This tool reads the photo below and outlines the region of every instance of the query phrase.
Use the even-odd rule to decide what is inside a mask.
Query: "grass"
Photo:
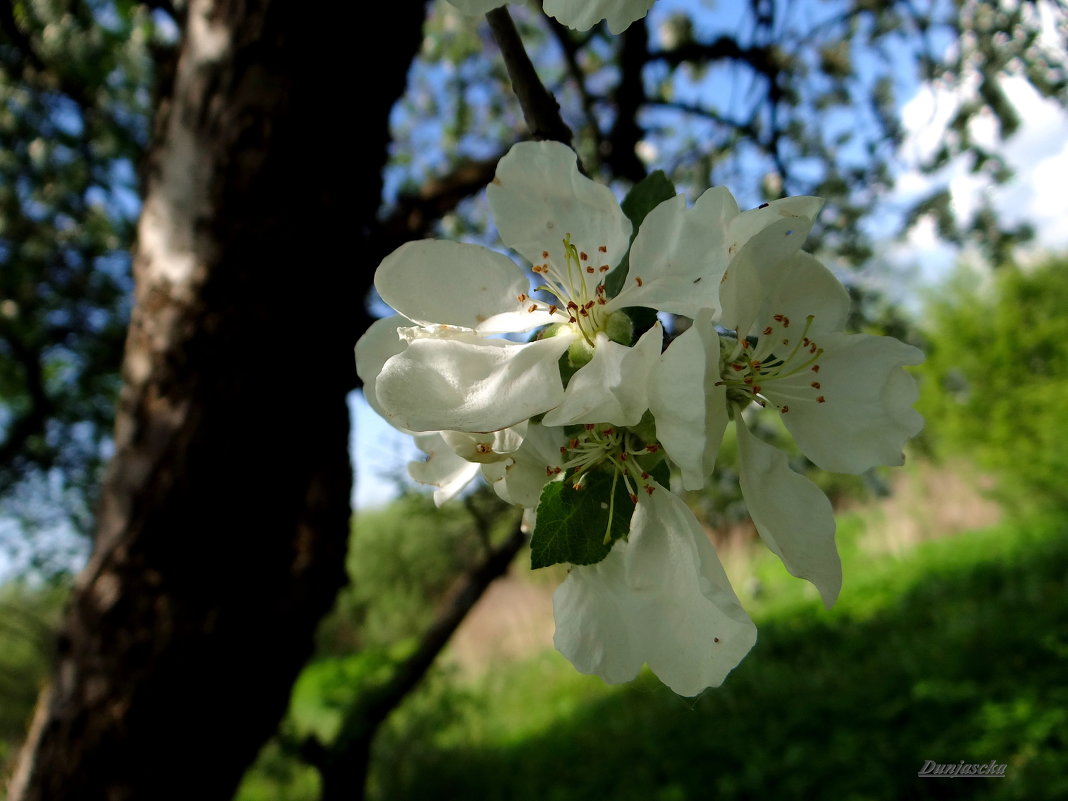
[[[610,689],[598,679],[578,674],[553,652],[493,672],[477,684],[464,684],[440,672],[405,704],[378,740],[372,798],[499,799],[551,801],[574,799],[783,799],[1068,798],[1063,754],[1068,753],[1068,525],[1061,518],[1036,518],[926,543],[899,557],[867,555],[858,522],[842,524],[840,538],[847,583],[837,608],[826,612],[806,584],[788,576],[770,553],[758,556],[750,567],[764,591],[748,603],[761,633],[756,648],[722,686],[695,700],[679,699],[647,673],[630,685]],[[1004,780],[917,779],[916,773],[928,758],[943,763],[995,761],[1008,764]]]

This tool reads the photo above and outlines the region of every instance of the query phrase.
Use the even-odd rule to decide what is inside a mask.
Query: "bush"
[[[1020,492],[1062,505],[1068,503],[1063,490],[1063,477],[1068,471],[1068,417],[1062,407],[1068,391],[1068,257],[1060,257],[1029,270],[1008,266],[986,279],[962,269],[927,305],[925,319],[927,362],[922,369],[923,383],[920,408],[929,421],[926,436],[937,456],[967,456],[999,474],[1006,494]]]

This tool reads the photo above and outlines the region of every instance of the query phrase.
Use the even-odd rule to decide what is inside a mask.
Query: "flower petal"
[[[456,455],[469,462],[484,464],[504,461],[521,447],[529,423],[525,420],[513,427],[486,433],[471,433],[455,431],[440,431],[441,437],[448,446],[452,448]]]
[[[911,407],[919,395],[916,381],[902,366],[919,364],[925,359],[921,351],[892,337],[840,333],[820,335],[818,343],[825,351],[819,360],[819,374],[809,372],[768,386],[764,394],[777,404],[788,403],[791,410],[781,417],[806,456],[823,469],[843,473],[859,473],[876,465],[898,466],[905,462],[902,450],[905,442],[923,428],[923,417]],[[818,391],[810,383],[818,377]],[[824,398],[823,402],[815,402],[814,396]]]
[[[539,142],[525,142],[514,145],[498,164],[496,177],[486,190],[493,216],[503,242],[533,264],[545,263],[544,251],[558,265],[566,265],[562,243],[566,235],[570,234],[572,243],[600,264],[616,266],[626,252],[632,227],[610,189],[581,175],[577,169],[575,152],[559,142]]]
[[[687,209],[684,197],[679,195],[661,203],[646,216],[632,245],[627,285],[606,306],[607,311],[637,305],[694,318],[703,308],[719,312],[719,286],[727,265],[725,240],[727,221],[737,208],[730,192],[722,187],[706,190],[692,208]]]
[[[394,315],[374,322],[359,339],[355,347],[355,353],[357,373],[363,383],[363,393],[369,405],[381,416],[388,419],[387,414],[378,403],[375,387],[383,366],[390,358],[407,348],[407,344],[398,333],[398,329],[409,324],[409,320],[399,315]]]
[[[386,416],[394,425],[416,431],[435,431],[444,430],[482,432],[507,428],[556,406],[564,395],[557,361],[570,344],[568,336],[551,337],[526,344],[483,338],[471,332],[462,332],[448,338],[427,336],[414,339],[405,350],[386,361],[376,383],[377,399]]]
[[[415,435],[416,445],[427,454],[426,460],[409,462],[408,471],[411,478],[417,482],[436,487],[433,495],[435,503],[439,507],[456,495],[478,474],[479,466],[465,460],[456,454],[438,432]]]
[[[788,571],[795,576],[809,580],[819,589],[825,605],[830,609],[841,590],[842,576],[841,564],[834,539],[835,523],[830,502],[818,486],[789,468],[785,454],[754,436],[739,415],[736,424],[739,451],[740,481],[744,498],[758,532],[768,548],[781,558]]]
[[[681,471],[683,487],[688,490],[701,489],[714,466],[721,440],[728,421],[725,386],[719,385],[719,337],[710,320],[710,312],[704,311],[699,314],[689,329],[675,339],[661,356],[652,372],[649,391],[649,407],[655,421],[657,439]]]
[[[545,0],[544,7],[545,13],[572,29],[586,31],[601,20],[606,18],[609,31],[614,34],[620,34],[632,23],[647,14],[654,0]]]
[[[534,510],[539,503],[542,490],[547,482],[554,479],[547,473],[561,464],[560,447],[567,441],[563,429],[530,423],[522,446],[505,462],[483,465],[483,475],[492,485],[498,496],[507,502]]]
[[[628,541],[618,541],[606,559],[592,566],[575,567],[554,595],[555,645],[581,672],[598,674],[611,684],[631,680],[645,661],[664,684],[680,695],[693,696],[710,686],[718,686],[756,642],[756,629],[742,608],[705,533],[683,500],[658,485],[652,495],[641,498],[635,511]]]
[[[465,14],[472,16],[482,15],[500,6],[505,5],[505,0],[449,0],[450,4],[458,9]]]
[[[775,200],[756,209],[751,209],[734,216],[728,222],[727,247],[730,254],[736,253],[755,235],[776,222],[786,219],[804,219],[810,223],[814,221],[824,202],[821,198],[809,196],[795,196]]]
[[[385,258],[375,274],[375,287],[383,300],[401,314],[422,325],[445,324],[474,329],[503,312],[518,312],[522,305],[518,297],[529,292],[529,285],[520,268],[505,256],[481,246],[443,240],[420,240],[406,243]],[[531,322],[530,326],[504,330],[497,325],[492,332],[529,330],[542,322]]]
[[[591,361],[578,370],[569,382],[560,405],[545,415],[543,423],[550,426],[561,426],[576,423],[608,423],[618,426],[636,425],[648,407],[649,376],[659,357],[663,338],[662,327],[657,322],[631,348],[612,341],[603,334],[598,335]]]
[[[775,291],[784,273],[784,264],[788,264],[799,250],[812,225],[812,220],[802,217],[776,220],[755,234],[743,245],[731,261],[720,289],[720,297],[722,312],[721,320],[724,327],[744,333],[750,331],[766,297]]]
[[[812,315],[813,321],[808,332],[810,339],[823,333],[841,331],[846,322],[850,306],[849,293],[835,275],[816,258],[805,252],[799,251],[791,257],[779,263],[780,276],[772,281],[777,287],[768,296],[756,318],[754,329],[767,324],[774,315],[780,314],[790,318],[799,329],[804,327],[806,317]]]

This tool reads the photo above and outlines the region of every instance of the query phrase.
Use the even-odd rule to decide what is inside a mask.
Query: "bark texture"
[[[343,583],[351,481],[345,396],[355,379],[351,349],[374,264],[359,258],[378,204],[389,107],[402,90],[408,64],[420,40],[424,2],[401,0],[378,10],[389,30],[387,51],[377,49],[382,31],[293,0],[190,0],[173,91],[158,118],[135,257],[136,301],[123,366],[124,385],[117,414],[116,452],[104,482],[93,557],[78,581],[62,632],[56,670],[39,709],[10,792],[11,801],[230,798],[246,767],[283,714],[292,682],[311,650],[315,627]]]

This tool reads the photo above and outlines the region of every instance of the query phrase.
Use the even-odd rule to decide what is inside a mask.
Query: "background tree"
[[[373,157],[357,161],[347,143],[330,139],[341,127],[344,105],[338,102],[344,69],[380,69],[380,57],[353,65],[345,26],[324,27],[292,3],[228,4],[193,2],[187,9],[174,83],[157,117],[134,261],[136,296],[127,342],[113,456],[101,493],[93,556],[78,580],[61,633],[53,681],[41,701],[10,796],[22,799],[229,797],[256,750],[277,724],[297,671],[310,652],[315,627],[342,583],[351,489],[345,395],[353,383],[349,304],[357,283],[338,259],[351,243],[344,234],[348,220],[370,221],[380,191]],[[370,113],[363,148],[384,158],[385,120],[417,38],[423,7],[411,2],[393,8],[395,28],[412,32],[407,45],[394,39],[392,76],[361,98]],[[196,768],[190,770],[188,734],[197,731]]]

